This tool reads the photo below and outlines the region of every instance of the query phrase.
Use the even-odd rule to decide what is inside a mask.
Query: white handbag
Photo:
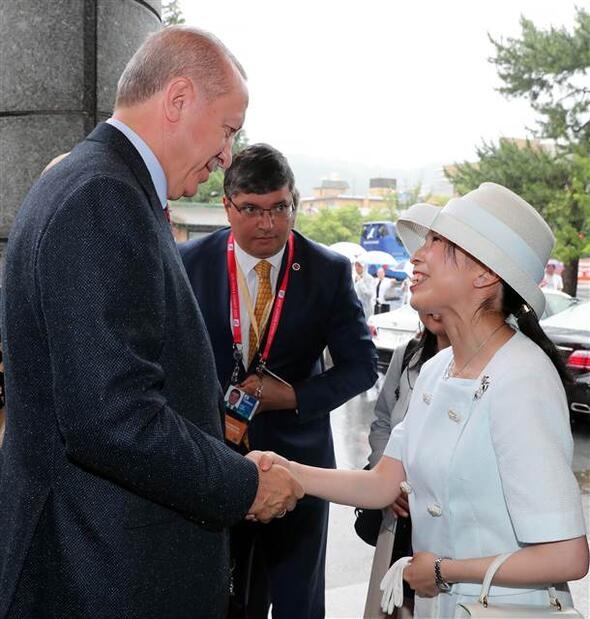
[[[564,618],[573,618],[584,619],[582,615],[572,607],[565,607],[559,601],[554,587],[548,587],[548,601],[547,606],[522,605],[490,602],[488,596],[492,580],[497,570],[513,553],[508,553],[496,557],[487,570],[485,575],[479,600],[474,603],[458,603],[455,613],[455,619],[465,619],[472,618],[491,619],[495,618],[514,619],[525,617],[541,619],[545,617]]]

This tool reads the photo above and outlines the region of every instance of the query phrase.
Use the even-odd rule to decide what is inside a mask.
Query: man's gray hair
[[[189,77],[198,85],[209,100],[213,100],[225,94],[230,90],[233,79],[231,65],[246,79],[245,71],[237,59],[218,38],[208,32],[190,26],[170,26],[150,35],[129,61],[118,82],[115,108],[131,106],[143,102],[162,90],[171,79],[178,77]]]

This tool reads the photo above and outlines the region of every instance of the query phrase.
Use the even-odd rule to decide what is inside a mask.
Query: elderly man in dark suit
[[[225,445],[222,432],[222,398],[205,325],[184,271],[165,214],[166,199],[193,195],[215,166],[230,164],[232,140],[243,121],[248,99],[244,73],[237,61],[216,38],[192,28],[173,27],[152,35],[130,61],[119,82],[114,115],[36,182],[17,216],[8,243],[3,291],[2,326],[8,400],[0,486],[0,618],[216,618],[225,615],[229,590],[228,527],[249,515],[266,521],[293,508],[302,489],[282,467],[264,471]]]
[[[230,227],[180,247],[180,251],[212,340],[219,378],[223,388],[233,384],[260,401],[257,412],[243,431],[248,449],[273,450],[288,458],[322,467],[335,466],[329,411],[372,386],[376,379],[376,355],[361,307],[353,287],[350,263],[343,257],[293,231],[296,204],[294,176],[284,155],[266,144],[256,144],[239,153],[225,173],[223,199]],[[266,618],[270,602],[274,618],[316,619],[324,616],[324,574],[328,511],[326,502],[304,497],[294,511],[264,527],[256,523],[246,523],[232,529],[232,547],[236,562],[234,603],[230,605],[231,617]],[[257,314],[259,291],[268,285],[272,294],[260,319]],[[334,366],[327,370],[323,367],[323,351],[328,346]],[[258,270],[267,262],[269,283],[265,285]],[[226,437],[244,447],[234,432]]]

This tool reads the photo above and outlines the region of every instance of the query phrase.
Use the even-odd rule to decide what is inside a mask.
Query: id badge
[[[225,436],[226,440],[239,445],[243,438],[249,422],[254,415],[259,405],[259,400],[253,396],[245,392],[235,385],[230,385],[225,393],[224,400],[226,408],[225,421]]]
[[[226,412],[225,417],[225,439],[230,442],[240,446],[241,443],[247,428],[247,422],[238,419]]]
[[[247,422],[251,420],[255,413],[259,405],[259,400],[255,397],[247,393],[235,385],[230,385],[225,393],[224,400],[227,410],[230,411],[240,418]]]

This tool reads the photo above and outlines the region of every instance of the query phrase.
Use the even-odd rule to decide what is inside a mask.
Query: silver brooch
[[[488,375],[484,375],[481,380],[480,386],[479,387],[476,391],[474,395],[474,400],[479,400],[487,390],[490,384],[490,378]]]
[[[423,401],[426,405],[430,405],[432,398],[431,394],[427,393],[428,392],[423,392],[422,397]]]

